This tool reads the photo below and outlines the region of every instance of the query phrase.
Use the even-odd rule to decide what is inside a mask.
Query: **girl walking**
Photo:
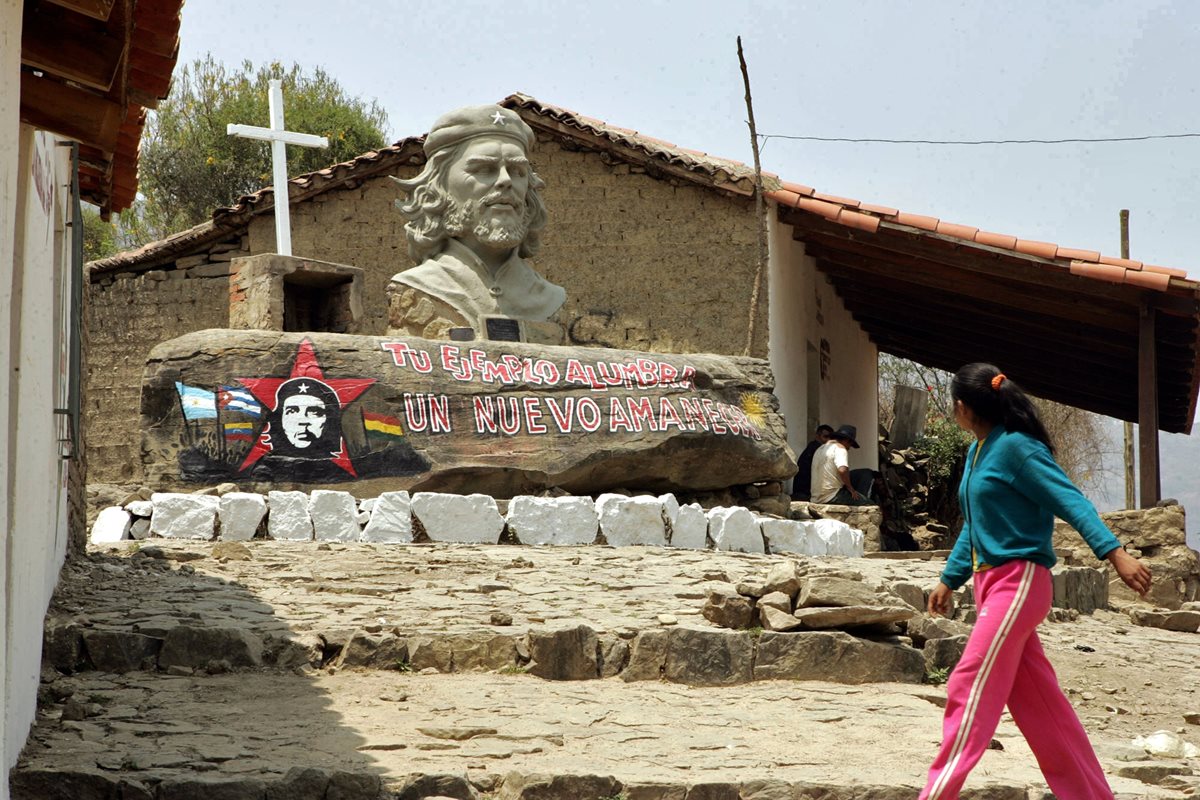
[[[963,655],[948,681],[942,743],[919,800],[955,800],[968,774],[986,750],[1006,705],[1032,750],[1052,792],[1061,800],[1110,800],[1114,797],[1081,723],[1060,687],[1035,631],[1051,607],[1052,589],[1050,570],[1057,560],[1051,543],[1055,515],[1072,524],[1099,558],[1108,560],[1125,583],[1141,595],[1150,588],[1150,570],[1127,553],[1098,516],[1094,508],[1054,461],[1052,443],[1029,397],[993,365],[975,362],[958,370],[951,387],[956,423],[978,438],[970,447],[958,495],[965,522],[936,588],[928,598],[929,613],[946,614],[952,591],[963,585],[973,572],[977,619]]]

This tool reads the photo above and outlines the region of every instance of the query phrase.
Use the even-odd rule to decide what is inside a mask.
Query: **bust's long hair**
[[[404,227],[408,242],[409,256],[418,264],[439,253],[450,236],[445,225],[445,218],[451,207],[451,200],[446,189],[446,181],[449,168],[465,150],[470,139],[457,145],[439,151],[429,158],[420,174],[409,180],[392,178],[408,196],[406,200],[396,199],[395,204],[407,221]],[[546,183],[532,170],[525,200],[526,206],[524,220],[528,231],[517,251],[521,258],[532,258],[540,248],[540,233],[547,223],[547,212],[540,193]]]

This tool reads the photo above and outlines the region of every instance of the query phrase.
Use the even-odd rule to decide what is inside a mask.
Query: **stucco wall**
[[[9,180],[16,213],[5,215],[3,233],[10,256],[0,261],[9,312],[3,349],[5,364],[1,428],[9,433],[5,442],[4,494],[21,502],[10,502],[5,510],[3,611],[5,620],[4,681],[4,770],[16,761],[35,712],[43,618],[66,551],[68,536],[67,494],[68,464],[61,457],[59,438],[63,428],[54,408],[65,406],[68,365],[65,355],[67,309],[62,299],[71,257],[66,215],[69,207],[70,149],[58,146],[57,138],[22,126],[9,132],[18,146],[15,159],[6,152],[5,169],[15,160],[15,182]]]
[[[776,378],[776,393],[788,425],[789,444],[799,453],[810,439],[816,421],[838,427],[846,423],[857,427],[860,449],[850,451],[850,468],[878,468],[876,433],[878,423],[877,350],[846,309],[801,243],[792,240],[792,227],[779,222],[772,208],[770,234],[770,362]],[[824,375],[821,370],[822,342],[826,342]],[[810,392],[810,376],[814,382]]]
[[[687,352],[742,353],[757,255],[752,200],[731,198],[689,183],[654,179],[623,164],[609,164],[597,153],[569,150],[553,140],[543,140],[533,154],[534,166],[547,184],[544,196],[551,217],[536,264],[549,279],[566,286],[569,298],[563,312],[576,343],[672,353]],[[228,261],[234,254],[271,252],[274,248],[274,218],[264,214],[253,221],[245,237],[233,236],[211,256],[193,255],[175,265],[140,275],[109,276],[89,288],[90,348],[87,409],[90,482],[138,482],[141,477],[138,424],[141,371],[153,344],[197,329],[228,326]],[[403,232],[403,218],[393,205],[401,194],[394,182],[385,176],[364,181],[357,187],[331,191],[291,208],[294,254],[364,268],[364,320],[350,332],[382,335],[386,325],[386,285],[393,274],[412,265]],[[767,350],[767,281],[764,275],[754,355],[765,357]],[[396,174],[411,177],[413,167]]]

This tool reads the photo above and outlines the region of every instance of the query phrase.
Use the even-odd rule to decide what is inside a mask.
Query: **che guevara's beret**
[[[512,110],[495,105],[482,105],[461,108],[447,113],[438,118],[425,140],[424,149],[426,156],[431,156],[438,151],[470,139],[482,136],[496,136],[510,138],[528,151],[534,143],[534,133],[521,117]]]

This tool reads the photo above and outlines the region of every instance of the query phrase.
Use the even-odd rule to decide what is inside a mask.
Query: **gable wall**
[[[755,269],[756,247],[753,200],[729,197],[687,182],[654,179],[625,163],[608,164],[601,154],[568,149],[557,141],[543,138],[532,155],[535,168],[548,185],[543,194],[551,216],[536,265],[547,278],[566,287],[569,296],[562,315],[576,344],[673,353],[687,352],[742,353]],[[89,368],[89,480],[96,482],[128,483],[141,481],[138,411],[142,368],[153,344],[191,331],[228,325],[228,259],[235,255],[271,252],[274,248],[274,218],[266,213],[253,219],[244,238],[233,237],[213,265],[200,255],[181,260],[188,272],[165,268],[90,288],[91,354]],[[403,218],[393,203],[402,193],[386,175],[365,180],[359,187],[330,191],[291,208],[293,253],[365,269],[364,319],[349,332],[381,335],[386,327],[386,287],[392,275],[411,266],[403,231]],[[753,355],[767,356],[767,286],[764,274]],[[403,166],[396,175],[410,178],[416,168]]]

